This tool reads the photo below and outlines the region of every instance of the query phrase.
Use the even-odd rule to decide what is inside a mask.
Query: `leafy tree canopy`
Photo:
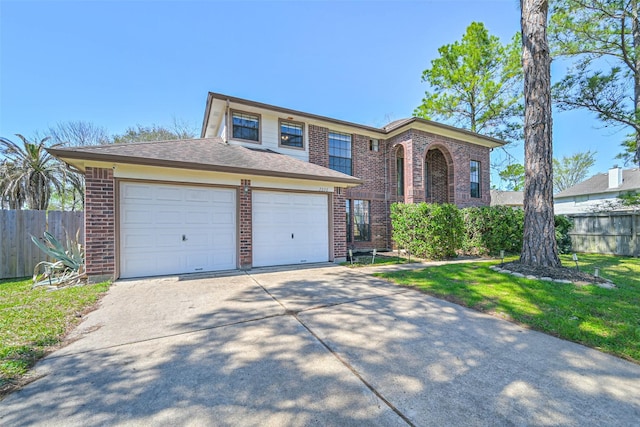
[[[632,137],[622,142],[624,150],[618,155],[626,162],[640,162],[640,89],[640,31],[637,0],[614,1],[608,0],[555,0],[552,4],[549,36],[554,55],[558,57],[566,57],[574,60],[573,66],[562,80],[553,86],[553,97],[561,109],[585,109],[594,113],[604,126],[620,127],[631,131]]]
[[[507,182],[507,190],[514,191],[522,191],[524,188],[525,172],[523,164],[511,164],[498,173],[501,179]]]
[[[591,168],[595,163],[595,158],[596,152],[588,151],[586,152],[576,153],[570,156],[564,156],[561,160],[553,159],[553,166],[554,180],[553,178],[554,193],[557,193],[573,186],[583,181],[589,176],[589,172]]]
[[[503,46],[498,37],[491,35],[482,23],[474,22],[469,25],[461,40],[438,48],[439,57],[431,61],[431,67],[423,72],[422,81],[429,84],[430,90],[426,91],[421,105],[414,110],[414,116],[442,121],[476,132],[508,141],[518,141],[522,139],[522,117],[523,113],[522,92],[522,72],[520,56],[520,37],[517,33],[509,44]]]
[[[596,152],[589,151],[576,153],[570,156],[563,156],[560,160],[553,158],[553,183],[554,193],[558,193],[583,181],[589,176],[589,172],[591,168],[595,163]],[[507,181],[507,190],[519,191],[524,188],[525,170],[523,164],[511,164],[498,173],[502,180]]]

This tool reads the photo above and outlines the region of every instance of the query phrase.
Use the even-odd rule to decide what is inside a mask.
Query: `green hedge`
[[[462,244],[463,234],[463,224],[461,212],[455,205],[447,204],[429,204],[425,203],[415,204],[402,204],[396,203],[391,206],[391,216],[393,231],[393,239],[397,246],[407,250],[416,257],[431,259],[441,259],[454,256]]]
[[[523,210],[504,206],[495,206],[493,207],[475,207],[462,209],[465,229],[465,236],[462,248],[464,253],[479,255],[498,255],[502,249],[507,253],[519,253],[522,247],[523,237],[524,214]]]
[[[504,206],[484,207],[476,207],[460,209],[450,204],[406,204],[396,203],[391,206],[391,216],[393,232],[392,237],[397,247],[407,250],[415,256],[430,259],[441,259],[454,256],[458,253],[477,255],[498,255],[502,249],[507,253],[517,254],[521,251],[523,238],[524,214],[523,210]],[[571,251],[571,242],[568,233],[573,223],[565,216],[556,216],[555,220],[558,248],[560,253],[567,253]]]

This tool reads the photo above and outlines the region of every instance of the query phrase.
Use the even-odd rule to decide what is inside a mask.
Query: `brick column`
[[[346,235],[347,231],[346,216],[346,192],[344,188],[335,187],[333,194],[333,258],[334,262],[342,262],[346,261],[347,250]]]
[[[87,167],[85,174],[85,259],[86,271],[91,281],[99,281],[105,279],[113,279],[115,274],[115,183],[112,169],[107,169]]]
[[[251,269],[252,265],[252,199],[251,180],[241,180],[239,207],[240,213],[239,211],[240,249],[239,253],[240,259],[240,269]]]

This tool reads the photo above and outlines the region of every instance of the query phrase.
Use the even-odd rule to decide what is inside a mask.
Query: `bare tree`
[[[556,267],[560,266],[555,234],[553,203],[552,138],[550,55],[547,34],[548,0],[521,0],[521,20],[523,51],[522,58],[524,77],[525,116],[524,120],[525,164],[524,211],[525,215],[523,247],[520,258],[521,263],[533,266]]]
[[[106,144],[110,143],[110,137],[108,131],[104,128],[90,122],[82,121],[69,121],[65,122],[60,122],[48,129],[47,135],[56,143],[68,146],[81,146]]]

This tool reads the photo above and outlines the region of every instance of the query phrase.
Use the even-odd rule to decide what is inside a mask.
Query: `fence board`
[[[640,256],[640,215],[636,212],[612,212],[610,213],[599,213],[570,215],[575,225],[569,234],[572,240],[573,250],[577,252],[609,254],[631,256]]]
[[[80,230],[79,238],[82,244],[84,240],[84,212],[73,212],[22,210],[0,210],[0,279],[32,276],[34,267],[37,263],[45,259],[45,255],[31,242],[31,235],[42,238],[44,231],[48,231],[63,241],[65,237],[63,230],[68,230],[71,236],[75,237],[76,230]]]

